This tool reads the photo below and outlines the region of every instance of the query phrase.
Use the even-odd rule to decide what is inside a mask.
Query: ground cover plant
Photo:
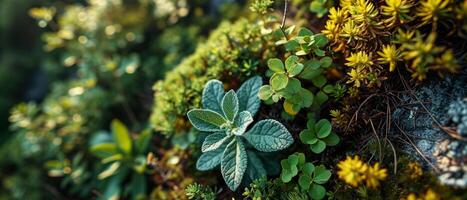
[[[285,200],[330,199],[399,199],[410,200],[467,199],[467,112],[467,76],[465,67],[467,55],[467,0],[225,0],[138,0],[134,1],[120,0],[45,1],[35,2],[0,0],[0,36],[3,41],[19,32],[23,34],[34,31],[28,54],[20,44],[0,43],[0,70],[0,91],[1,129],[0,156],[0,199],[134,199],[175,200],[184,199],[210,200],[219,199]],[[10,23],[18,14],[28,21],[29,25]]]

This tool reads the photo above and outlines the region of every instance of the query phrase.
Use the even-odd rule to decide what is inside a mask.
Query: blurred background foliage
[[[102,0],[56,1],[0,0],[0,142],[0,181],[0,199],[48,199],[97,197],[104,200],[121,197],[136,199],[144,198],[148,191],[147,183],[146,154],[150,146],[151,131],[146,122],[151,110],[153,82],[164,77],[164,72],[173,68],[187,55],[191,54],[199,42],[203,41],[213,28],[222,20],[233,20],[244,11],[244,1],[222,0]],[[123,147],[132,141],[145,144],[134,144],[132,148]],[[114,118],[122,121],[110,123]],[[162,194],[166,189],[160,188]]]

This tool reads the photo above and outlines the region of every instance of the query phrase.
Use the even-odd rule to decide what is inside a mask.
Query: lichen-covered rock
[[[452,121],[456,124],[457,124],[457,133],[463,137],[467,137],[467,98],[462,99],[464,100],[458,100],[454,102],[449,105],[448,115],[450,116]]]
[[[437,165],[441,172],[438,177],[441,183],[443,184],[460,188],[467,188],[467,144],[466,142],[451,140],[445,140],[436,146],[436,150],[433,155],[437,161]]]

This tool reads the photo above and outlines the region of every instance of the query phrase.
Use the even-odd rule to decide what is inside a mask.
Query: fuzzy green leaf
[[[203,153],[197,161],[196,166],[197,169],[201,171],[205,171],[210,170],[218,166],[221,162],[221,161],[223,154],[228,142],[224,142],[220,147],[214,150]]]
[[[193,109],[188,112],[187,115],[192,125],[197,129],[201,131],[212,132],[222,131],[221,125],[222,126],[227,121],[218,113],[210,110],[202,109]]]
[[[240,138],[236,138],[227,146],[223,154],[221,164],[221,172],[224,179],[229,188],[233,191],[237,189],[240,184],[242,180],[248,164],[247,154],[243,143]]]
[[[324,151],[326,147],[326,143],[324,141],[318,140],[319,141],[314,144],[311,144],[310,147],[312,151],[313,152],[317,154],[318,154]]]
[[[202,104],[204,109],[209,109],[219,113],[220,114],[222,114],[221,106],[221,102],[223,97],[225,93],[223,83],[218,80],[211,80],[206,83],[202,95]]]
[[[255,124],[251,130],[247,132],[244,136],[253,147],[260,151],[269,152],[281,150],[286,148],[293,143],[293,139],[291,135],[285,127],[279,122],[271,119],[263,120]]]
[[[206,137],[202,145],[202,152],[206,152],[218,149],[224,142],[230,138],[225,133],[221,132],[222,133],[214,133]]]
[[[251,151],[247,151],[248,155],[248,165],[247,172],[251,180],[255,180],[261,178],[268,175],[264,167],[263,163],[260,159],[256,154],[255,152]]]
[[[222,110],[226,118],[231,121],[234,121],[239,109],[239,105],[238,98],[236,94],[233,90],[231,90],[225,94],[222,100]]]
[[[273,59],[269,59],[267,63],[270,70],[274,71],[275,72],[285,72],[284,67],[284,65],[281,60],[276,58],[271,58]]]
[[[257,76],[256,76],[249,79],[245,82],[242,85],[237,91],[237,95],[239,102],[239,112],[245,111],[249,111],[252,116],[254,116],[258,110],[261,102],[258,96],[258,92],[260,91],[260,87],[262,86],[262,81],[261,77]]]
[[[113,120],[111,126],[113,137],[116,143],[120,150],[121,150],[126,154],[131,154],[132,146],[132,142],[129,131],[128,130],[126,126],[118,120]]]
[[[282,89],[286,87],[288,82],[288,78],[286,74],[280,73],[275,73],[270,79],[270,83],[272,87],[273,90],[277,91]]]
[[[233,134],[236,135],[240,136],[244,134],[248,126],[253,122],[253,118],[249,111],[244,111],[240,113],[239,114],[234,123],[235,127],[232,131]]]

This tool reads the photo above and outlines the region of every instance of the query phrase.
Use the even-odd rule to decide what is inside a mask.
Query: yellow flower
[[[328,20],[326,23],[325,28],[322,32],[326,37],[333,41],[336,41],[338,39],[340,32],[339,26],[333,21]]]
[[[340,161],[337,165],[339,169],[338,174],[339,178],[346,182],[348,184],[354,187],[356,187],[364,180],[366,171],[368,166],[364,163],[362,162],[358,156],[354,156],[354,158],[353,158],[349,156],[344,161]]]
[[[341,25],[346,21],[348,17],[348,13],[347,10],[343,9],[341,9],[337,8],[337,9],[333,7],[329,10],[329,14],[328,16],[330,21],[332,21],[337,24],[340,25]]]
[[[452,73],[456,73],[458,70],[459,66],[456,59],[455,59],[453,51],[450,49],[449,49],[443,53],[440,57],[435,58],[435,64],[434,69],[438,70],[439,72],[444,71],[446,71]]]
[[[401,60],[400,57],[400,52],[396,47],[395,45],[384,45],[381,51],[377,53],[382,57],[377,59],[383,64],[389,64],[390,68],[389,69],[390,72],[394,71],[396,66],[397,61]]]
[[[433,22],[436,24],[440,17],[447,15],[451,8],[447,6],[451,3],[451,0],[425,0],[420,2],[420,6],[417,9],[417,16],[421,17],[423,24],[430,23],[428,22]]]
[[[51,7],[53,8],[40,7],[42,8],[31,8],[29,11],[29,15],[34,18],[38,20],[51,21],[56,12],[55,8]]]
[[[349,40],[346,41],[349,43],[353,41],[353,40],[360,39],[359,35],[361,34],[360,28],[357,27],[353,20],[348,20],[344,25],[342,32],[343,32],[341,35]]]
[[[375,188],[379,187],[379,181],[385,180],[385,179],[387,176],[387,170],[383,168],[380,169],[379,164],[380,163],[376,163],[371,167],[372,166],[368,167],[368,168],[366,172],[366,179],[365,177],[367,187],[375,189]]]
[[[417,162],[411,162],[408,164],[408,168],[406,172],[409,176],[411,179],[415,179],[421,176],[423,173],[422,169],[419,163]]]
[[[433,191],[432,189],[428,189],[424,195],[420,195],[420,197],[418,197],[413,193],[409,194],[406,199],[407,200],[439,200],[441,199],[438,194]]]
[[[354,83],[354,86],[358,88],[359,87],[361,86],[361,81],[362,83],[365,79],[366,75],[365,72],[364,74],[361,68],[355,68],[357,69],[352,69],[348,74],[350,77],[347,83]]]
[[[353,19],[358,23],[365,23],[370,24],[367,22],[371,21],[375,20],[375,19],[378,15],[378,11],[377,11],[372,3],[366,0],[355,0],[354,5],[353,5],[349,7],[349,11]]]
[[[351,53],[351,55],[347,58],[346,59],[348,62],[344,64],[350,67],[356,68],[360,68],[362,69],[371,67],[373,64],[372,58],[371,54],[367,54],[366,52],[360,51],[356,53]]]
[[[410,8],[413,6],[412,3],[406,0],[385,0],[386,4],[386,6],[382,6],[382,14],[390,17],[384,21],[390,26],[394,26],[398,23],[402,24],[407,22],[407,21],[411,20],[411,17],[407,14],[410,12]]]

